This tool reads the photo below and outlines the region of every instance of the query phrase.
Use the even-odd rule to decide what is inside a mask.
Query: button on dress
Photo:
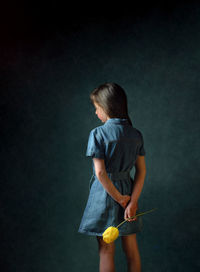
[[[134,166],[138,155],[143,156],[146,154],[144,147],[143,135],[140,131],[129,124],[128,119],[116,118],[112,118],[107,120],[104,124],[93,129],[90,132],[87,146],[86,155],[91,157],[104,159],[106,169],[108,176],[121,194],[131,196],[134,184],[134,180],[130,175],[130,171]],[[124,220],[124,213],[125,209],[109,195],[95,174],[94,162],[92,160],[92,167],[93,173],[89,183],[89,194],[88,199],[81,221],[78,232],[88,235],[102,236],[103,232],[110,226],[116,226]],[[136,221],[126,222],[119,227],[119,236],[129,235],[141,231],[143,226],[142,217],[138,217]],[[139,213],[139,208],[136,212]]]

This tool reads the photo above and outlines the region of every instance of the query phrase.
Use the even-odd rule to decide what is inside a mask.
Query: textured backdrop
[[[35,272],[98,271],[98,256],[96,237],[85,236],[77,232],[87,199],[89,182],[92,172],[92,160],[85,157],[87,142],[90,130],[102,124],[97,118],[89,100],[89,93],[100,84],[109,81],[118,83],[125,89],[128,99],[129,114],[134,126],[143,132],[146,154],[147,175],[139,203],[141,211],[157,207],[157,211],[143,217],[144,227],[142,232],[137,235],[141,255],[143,271],[153,272],[176,271],[199,271],[200,267],[198,238],[200,233],[199,200],[199,176],[200,126],[199,95],[200,51],[200,4],[196,1],[180,2],[174,0],[173,4],[161,6],[157,4],[130,8],[123,8],[117,13],[99,6],[92,12],[77,13],[77,9],[64,9],[55,2],[45,6],[15,7],[15,10],[7,9],[10,17],[5,16],[1,41],[0,77],[1,81],[1,165],[2,169],[0,210],[1,250],[1,264],[5,271]],[[125,258],[118,238],[116,253],[117,272],[126,272]]]

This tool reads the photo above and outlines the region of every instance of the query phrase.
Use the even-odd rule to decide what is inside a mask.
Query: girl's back
[[[118,172],[130,170],[134,165],[138,155],[144,155],[145,153],[142,133],[137,129],[130,125],[127,119],[111,118],[106,121],[104,125],[97,127],[91,131],[89,138],[86,156],[90,156],[104,159],[107,172]]]

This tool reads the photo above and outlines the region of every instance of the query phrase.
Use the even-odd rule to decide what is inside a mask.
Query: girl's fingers
[[[133,219],[128,219],[129,222],[135,221],[137,218],[131,218]],[[128,215],[127,218],[135,216],[133,215]]]
[[[125,221],[128,217],[128,215],[126,210],[125,209],[124,217]]]
[[[130,214],[130,212],[127,208],[124,213],[124,219],[128,221],[129,222],[131,222],[137,220],[137,217],[136,217],[132,219],[127,219],[134,216],[135,216],[136,213],[134,213]]]
[[[131,217],[128,213],[127,216],[127,218],[130,218]],[[131,222],[131,219],[128,219],[129,222]]]

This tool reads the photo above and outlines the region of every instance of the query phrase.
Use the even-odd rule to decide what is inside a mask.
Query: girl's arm
[[[104,159],[94,158],[93,158],[95,173],[98,179],[101,183],[110,196],[116,201],[124,208],[128,205],[127,204],[130,200],[130,196],[126,195],[122,195],[117,189],[109,178],[106,171],[105,166]]]
[[[131,202],[132,204],[136,204],[137,203],[143,187],[146,174],[146,173],[145,156],[138,156],[136,161],[135,166],[136,170],[134,178],[134,185],[131,197]]]
[[[136,212],[136,211],[138,207],[137,203],[141,193],[143,187],[146,174],[145,156],[138,156],[135,165],[136,171],[135,173],[133,190],[131,196],[131,200],[126,208],[124,216],[125,219],[129,217],[135,216]],[[133,221],[133,219],[131,220],[127,220],[129,221]]]

